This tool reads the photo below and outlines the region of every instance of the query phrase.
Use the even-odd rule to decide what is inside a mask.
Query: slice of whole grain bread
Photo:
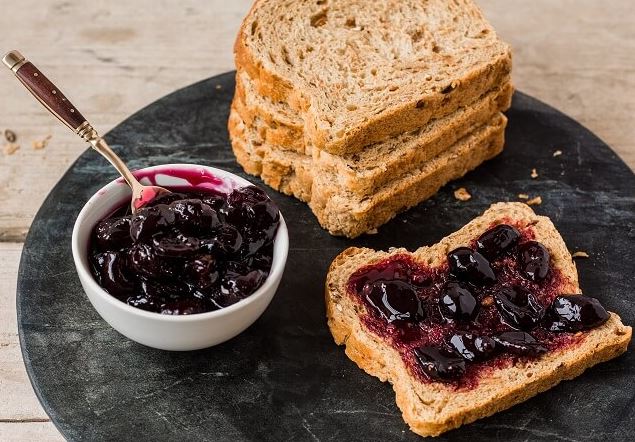
[[[254,145],[254,141],[246,139],[245,132],[245,124],[239,117],[232,107],[228,124],[229,130],[232,134],[231,139],[232,149],[239,163],[247,173],[260,177],[266,184],[275,189],[286,194],[291,195],[305,202],[310,202],[311,196],[314,171],[312,157],[292,151],[273,149],[265,145]]]
[[[334,235],[341,235],[353,238],[376,229],[387,222],[399,213],[431,197],[442,187],[450,181],[458,179],[484,162],[499,154],[504,147],[504,132],[507,120],[501,113],[490,122],[460,140],[449,149],[411,171],[406,175],[381,187],[373,195],[360,197],[349,192],[334,191],[333,180],[328,174],[314,174],[312,197],[310,205],[321,225]]]
[[[375,168],[375,162],[388,169],[390,164],[385,164],[386,155],[402,158],[404,163],[410,162],[410,157],[401,155],[400,144],[412,139],[412,133],[398,135],[366,147],[358,153],[345,155],[333,155],[305,144],[302,119],[299,113],[295,111],[284,101],[274,102],[267,97],[259,95],[256,87],[246,72],[238,70],[236,74],[236,92],[233,104],[236,110],[246,124],[257,132],[262,141],[286,150],[309,154],[314,150],[352,171]],[[421,139],[417,147],[420,155],[436,156],[434,146],[427,148],[428,144],[440,145],[443,139],[460,137],[489,120],[498,111],[503,112],[510,107],[513,89],[510,82],[488,91],[474,102],[460,108],[455,112],[444,117],[432,120],[423,128],[419,128],[412,132],[418,133],[427,132],[426,137]]]
[[[423,127],[429,120],[447,115],[472,102],[492,88],[508,82],[511,69],[511,54],[509,46],[501,41],[471,0],[448,1],[444,0],[405,0],[396,4],[391,0],[364,1],[360,0],[322,0],[315,2],[296,0],[257,0],[244,20],[235,43],[236,66],[252,76],[260,94],[268,96],[275,101],[285,101],[302,116],[306,140],[319,149],[335,154],[358,152],[368,145],[398,134]]]
[[[463,175],[499,153],[503,149],[506,119],[501,113],[491,121],[460,140],[455,145],[396,180],[388,182],[370,196],[359,196],[338,185],[337,178],[326,170],[322,170],[311,162],[307,162],[308,156],[274,149],[260,142],[256,143],[245,137],[245,125],[232,109],[229,122],[232,146],[238,160],[247,172],[261,177],[264,182],[276,189],[308,202],[321,225],[332,234],[354,237],[373,230],[385,223],[400,212],[419,203],[433,195],[446,183]]]
[[[518,361],[513,365],[484,372],[476,387],[469,389],[457,389],[441,382],[422,382],[412,375],[398,352],[379,337],[368,330],[361,320],[366,308],[355,300],[346,290],[348,279],[359,268],[385,259],[393,255],[411,253],[404,249],[396,249],[386,252],[360,248],[349,248],[342,252],[331,264],[326,280],[325,293],[328,325],[337,344],[346,346],[346,355],[366,372],[392,384],[396,394],[396,401],[405,421],[415,433],[424,436],[434,436],[506,409],[554,386],[561,381],[574,378],[593,365],[614,358],[625,351],[631,338],[632,328],[622,324],[618,315],[611,313],[608,321],[599,327],[584,333],[583,339],[572,347],[550,352],[534,360]],[[545,245],[551,255],[551,265],[563,274],[559,294],[580,293],[577,272],[571,256],[556,228],[548,218],[536,215],[529,207],[521,203],[497,203],[461,229],[431,246],[423,246],[410,255],[415,261],[434,267],[444,264],[448,252],[460,246],[466,246],[494,224],[505,223],[521,226],[531,226],[535,234],[535,239]]]
[[[490,91],[470,106],[462,107],[450,115],[432,121],[425,127],[409,133],[399,135],[367,147],[361,152],[342,156],[334,155],[317,149],[296,147],[304,142],[295,138],[290,145],[280,145],[296,135],[290,132],[285,136],[280,135],[284,123],[276,123],[275,109],[285,108],[283,104],[276,105],[261,98],[251,99],[251,107],[241,103],[241,93],[237,93],[233,103],[235,110],[244,122],[248,133],[245,137],[277,149],[290,150],[302,153],[312,152],[315,164],[322,171],[328,171],[339,186],[347,189],[356,195],[365,196],[373,194],[380,187],[405,175],[456,143],[460,139],[490,121],[500,112],[509,108],[513,91],[512,85],[508,84]],[[237,84],[244,84],[236,89],[250,88],[250,79],[239,73],[237,77]],[[273,128],[264,122],[266,117],[261,114],[269,114],[273,120]]]
[[[286,103],[275,103],[268,99],[259,95],[248,75],[240,70],[236,72],[236,87],[235,96],[232,104],[243,121],[257,132],[260,139],[269,144],[277,146],[282,149],[308,154],[304,138],[303,122],[299,114],[291,109]]]

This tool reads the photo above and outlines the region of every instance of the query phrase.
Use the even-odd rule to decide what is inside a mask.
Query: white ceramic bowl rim
[[[74,225],[72,236],[72,253],[77,269],[88,274],[87,282],[91,288],[109,303],[115,306],[144,317],[169,321],[201,321],[216,317],[229,315],[253,302],[267,291],[275,282],[284,270],[288,246],[288,232],[282,213],[280,213],[280,223],[274,239],[274,252],[270,271],[264,283],[257,290],[247,297],[227,307],[208,312],[188,315],[166,315],[159,313],[146,311],[129,305],[106,292],[97,282],[94,278],[91,270],[85,265],[80,256],[85,256],[87,262],[88,244],[78,244],[79,227],[82,221],[91,210],[96,200],[111,191],[118,186],[128,186],[119,178],[105,185],[92,196],[81,210]],[[232,179],[240,188],[254,184],[243,178],[229,172],[212,167],[193,164],[177,163],[153,166],[136,170],[134,174],[141,172],[159,172],[163,169],[171,169],[164,172],[168,176],[170,171],[179,170],[190,170],[203,169],[223,180]]]

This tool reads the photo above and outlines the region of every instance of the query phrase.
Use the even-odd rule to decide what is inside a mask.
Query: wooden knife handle
[[[3,63],[9,68],[31,93],[36,98],[55,116],[75,132],[79,133],[80,127],[86,123],[86,119],[82,115],[51,81],[29,61],[17,51],[11,51],[3,57]]]

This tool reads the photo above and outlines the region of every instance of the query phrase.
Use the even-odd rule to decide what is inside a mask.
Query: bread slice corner
[[[348,278],[359,268],[385,259],[392,255],[408,253],[405,249],[397,249],[386,252],[362,248],[348,248],[336,257],[330,267],[325,284],[326,311],[328,324],[336,344],[346,346],[345,354],[368,374],[391,383],[396,395],[396,402],[412,431],[423,436],[434,436],[506,409],[554,386],[562,381],[574,378],[593,365],[612,359],[625,352],[632,335],[632,328],[624,325],[617,314],[611,313],[608,321],[601,326],[585,333],[581,341],[571,347],[550,352],[537,359],[494,370],[483,375],[474,389],[459,390],[440,382],[423,383],[411,375],[398,352],[364,327],[360,319],[365,307],[354,301],[346,290]],[[531,225],[536,237],[551,253],[553,266],[559,269],[564,276],[561,286],[561,293],[580,293],[575,265],[559,233],[548,218],[537,215],[523,203],[499,203],[493,205],[479,217],[433,246],[423,247],[412,253],[413,259],[433,266],[442,263],[450,250],[467,244],[494,224],[503,222]]]

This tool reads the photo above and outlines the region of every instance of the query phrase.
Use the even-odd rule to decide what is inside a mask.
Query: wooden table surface
[[[0,20],[0,52],[19,49],[54,80],[102,134],[143,106],[178,88],[233,68],[232,43],[241,19],[250,6],[250,0],[215,1],[119,0],[98,0],[88,3],[77,0],[55,1],[23,0],[4,4]],[[530,2],[499,0],[480,0],[481,6],[502,37],[512,44],[514,51],[514,81],[517,88],[554,106],[581,122],[612,146],[631,167],[635,169],[635,18],[630,0],[613,0],[610,5],[592,0],[541,0]],[[62,440],[35,397],[24,369],[17,336],[15,306],[16,275],[23,241],[32,219],[47,193],[86,146],[38,105],[7,71],[0,71],[0,130],[9,129],[17,134],[20,148],[14,152],[0,139],[0,440]],[[34,145],[50,136],[47,146],[37,150]]]

